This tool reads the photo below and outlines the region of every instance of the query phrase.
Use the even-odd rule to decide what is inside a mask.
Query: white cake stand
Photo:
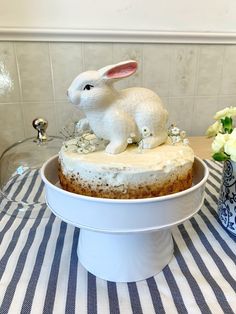
[[[160,272],[169,262],[173,255],[173,242],[171,232],[171,227],[181,223],[195,214],[203,204],[205,184],[208,176],[208,170],[206,166],[199,158],[195,156],[193,178],[193,186],[185,191],[166,196],[142,199],[119,200],[90,197],[80,195],[65,191],[59,186],[57,173],[58,163],[58,156],[54,156],[45,163],[40,171],[46,190],[46,202],[54,214],[66,222],[81,228],[77,252],[81,264],[90,272],[97,276],[106,280],[120,282],[129,282],[143,280]]]

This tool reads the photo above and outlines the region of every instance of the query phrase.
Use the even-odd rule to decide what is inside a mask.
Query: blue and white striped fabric
[[[175,249],[174,257],[161,273],[144,281],[133,283],[117,283],[104,281],[87,272],[79,263],[76,252],[79,235],[79,229],[65,223],[50,213],[46,215],[47,208],[43,205],[36,218],[31,220],[30,211],[26,211],[21,218],[6,214],[8,208],[15,205],[8,202],[1,201],[0,224],[0,314],[10,313],[14,314],[41,313],[46,314],[53,313],[106,314],[110,313],[114,314],[191,313],[236,313],[236,251],[235,238],[224,230],[218,219],[216,210],[222,169],[221,164],[211,161],[206,161],[210,171],[210,175],[206,188],[206,195],[203,208],[194,217],[172,229]],[[15,194],[24,192],[25,201],[30,197],[35,199],[42,194],[42,187],[38,178],[33,177],[34,184],[29,184],[27,188],[12,184],[7,192]],[[15,212],[20,209],[14,208]]]

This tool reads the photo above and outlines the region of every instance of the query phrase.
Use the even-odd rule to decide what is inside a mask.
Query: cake
[[[68,191],[83,195],[102,198],[123,199],[136,199],[154,197],[166,195],[178,192],[191,187],[192,183],[192,169],[194,158],[194,154],[191,148],[181,142],[173,144],[167,142],[154,148],[140,150],[138,146],[134,144],[128,146],[124,152],[117,154],[107,154],[104,150],[100,150],[88,153],[77,152],[76,145],[76,138],[65,142],[59,153],[59,177],[62,188]]]
[[[129,60],[106,66],[96,71],[86,71],[78,75],[73,81],[68,89],[67,94],[70,101],[82,111],[85,117],[78,122],[77,126],[80,130],[82,135],[65,142],[59,153],[59,177],[62,188],[68,191],[83,195],[105,198],[118,199],[131,199],[155,197],[170,194],[184,190],[190,187],[192,183],[192,169],[194,158],[193,150],[181,140],[181,135],[178,128],[173,128],[172,140],[168,141],[168,130],[166,126],[168,114],[159,96],[154,92],[146,88],[138,87],[117,90],[113,85],[116,81],[127,77],[135,73],[137,69],[137,62],[133,60]],[[104,147],[100,147],[100,141],[104,141]]]

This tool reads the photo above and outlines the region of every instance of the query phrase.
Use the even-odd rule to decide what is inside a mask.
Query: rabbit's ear
[[[108,79],[118,79],[130,76],[131,75],[136,72],[137,68],[137,62],[133,60],[129,60],[113,65],[107,66],[99,70],[103,78]]]

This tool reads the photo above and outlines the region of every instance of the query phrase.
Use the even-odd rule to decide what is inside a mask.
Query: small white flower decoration
[[[105,140],[96,137],[95,134],[91,133],[84,133],[82,135],[66,141],[63,146],[66,151],[70,151],[85,154],[104,149],[107,143]]]
[[[179,135],[175,135],[173,136],[172,137],[172,142],[173,144],[181,142],[181,137]]]
[[[151,136],[151,133],[149,128],[145,126],[143,128],[142,126],[141,133],[143,138],[150,136]]]
[[[83,150],[80,146],[77,150],[78,153],[83,153]]]
[[[189,143],[186,137],[187,136],[185,131],[177,127],[173,124],[169,127],[168,132],[168,136],[170,141],[173,145],[178,143],[182,143],[186,145]]]
[[[130,137],[128,137],[127,142],[129,144],[135,143],[134,142],[134,140],[136,136],[135,133],[131,132],[133,133],[130,133]]]
[[[173,127],[172,130],[171,130],[173,135],[179,135],[180,133],[180,129],[176,127]]]
[[[183,139],[183,144],[185,145],[189,145],[189,140],[186,138]]]

